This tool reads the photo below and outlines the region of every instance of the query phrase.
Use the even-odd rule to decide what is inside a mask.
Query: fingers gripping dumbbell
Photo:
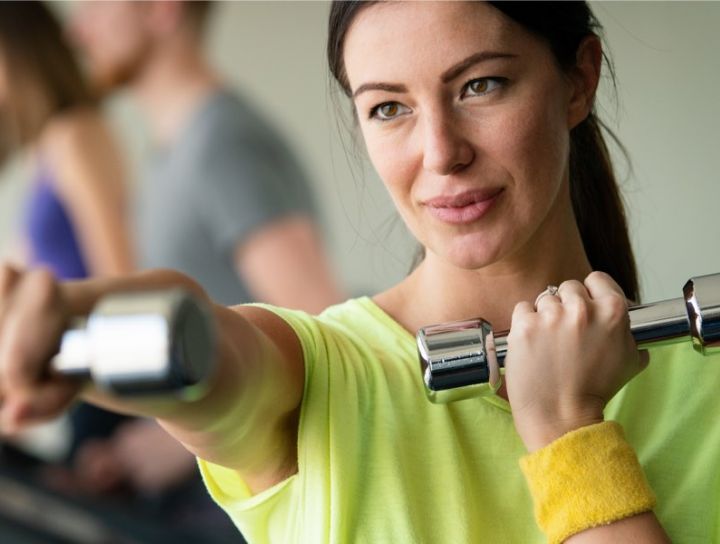
[[[63,335],[59,352],[52,360],[51,367],[54,371],[65,375],[91,379],[99,387],[121,395],[146,394],[175,394],[187,399],[196,398],[201,395],[212,368],[215,349],[215,336],[208,308],[196,298],[182,290],[174,290],[113,294],[102,298],[87,318],[77,321]]]
[[[441,403],[494,393],[501,385],[501,371],[507,350],[507,336],[509,331],[493,332],[492,325],[480,318],[431,326],[420,329],[416,335],[419,354],[421,372],[430,401]],[[640,348],[647,348],[658,345],[692,341],[695,348],[702,353],[720,352],[720,273],[690,279],[683,288],[683,297],[632,307],[628,309],[631,331]]]

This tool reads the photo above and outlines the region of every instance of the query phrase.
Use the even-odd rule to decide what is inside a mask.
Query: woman
[[[690,348],[655,350],[653,365],[615,396],[646,365],[629,332],[626,299],[636,297],[637,285],[622,209],[593,108],[603,51],[585,3],[336,3],[332,6],[328,52],[331,68],[351,100],[371,159],[404,220],[424,248],[424,259],[406,279],[382,294],[332,307],[318,317],[266,306],[213,308],[219,332],[218,368],[205,398],[189,403],[129,401],[87,390],[83,397],[118,410],[157,417],[169,432],[197,455],[209,490],[252,542],[544,542],[668,542],[658,516],[678,542],[707,542],[717,538],[717,467],[708,461],[720,451],[718,432],[707,419],[718,400],[701,395],[690,377],[697,362]],[[77,384],[44,376],[47,360],[69,315],[88,312],[95,300],[108,291],[178,285],[202,294],[190,279],[164,270],[131,278],[57,286],[48,275],[3,269],[0,377],[3,392],[2,425],[8,431],[61,410],[79,393]],[[494,396],[441,405],[428,404],[422,390],[413,334],[420,326],[482,315],[500,329],[511,325],[505,388]]]
[[[25,152],[30,160],[33,174],[22,227],[14,259],[29,267],[47,267],[60,279],[77,279],[92,276],[114,276],[130,273],[133,263],[127,220],[127,190],[120,152],[55,18],[48,8],[39,1],[0,3],[0,132],[4,138],[0,146],[0,165],[16,153]],[[73,413],[72,450],[89,437],[107,435],[124,418],[92,407],[82,407]],[[102,474],[95,470],[92,484],[102,486]],[[90,473],[93,467],[82,466]]]
[[[3,138],[0,154],[0,162],[21,148],[29,149],[34,165],[34,179],[28,203],[22,259],[27,265],[48,265],[61,279],[74,279],[94,275],[115,275],[129,272],[133,263],[125,220],[126,189],[118,149],[96,108],[92,96],[64,39],[59,24],[41,2],[11,2],[0,5],[0,116]]]
[[[109,276],[130,273],[133,261],[126,215],[127,192],[119,150],[99,111],[89,88],[54,16],[41,1],[1,3],[0,11],[0,166],[15,153],[25,150],[31,162],[33,174],[21,232],[15,250],[14,260],[28,267],[49,267],[59,279],[77,279],[92,276]],[[103,425],[120,420],[115,414],[101,415]],[[76,429],[88,429],[84,421],[76,425]]]

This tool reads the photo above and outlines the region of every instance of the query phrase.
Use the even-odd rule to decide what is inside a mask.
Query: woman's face
[[[361,11],[350,27],[344,45],[345,66],[359,122],[370,158],[409,228],[430,253],[463,268],[475,269],[514,255],[558,235],[559,230],[573,223],[567,183],[569,129],[587,115],[573,107],[573,84],[556,64],[548,46],[490,5],[476,2],[396,2],[376,4]]]

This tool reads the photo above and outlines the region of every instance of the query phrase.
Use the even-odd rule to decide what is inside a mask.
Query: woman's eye
[[[471,80],[465,86],[462,92],[462,97],[473,96],[482,96],[494,91],[502,85],[504,81],[504,78],[499,78],[485,77]]]
[[[409,109],[396,102],[387,102],[378,105],[371,109],[369,117],[384,121],[391,120],[408,111]]]

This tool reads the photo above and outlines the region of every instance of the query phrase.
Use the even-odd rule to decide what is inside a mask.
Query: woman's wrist
[[[590,528],[608,524],[653,509],[655,499],[632,447],[625,441],[621,427],[616,422],[608,421],[599,424],[586,426],[566,434],[546,446],[522,458],[520,464],[533,499],[537,522],[551,543],[559,543],[571,536]]]
[[[583,409],[545,411],[541,413],[513,413],[516,429],[528,452],[532,453],[550,444],[568,433],[587,426],[603,422],[604,418],[602,406],[589,406]]]

